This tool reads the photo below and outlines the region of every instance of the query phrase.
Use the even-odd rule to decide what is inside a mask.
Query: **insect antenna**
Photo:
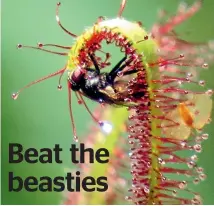
[[[48,75],[49,76],[42,77],[42,78],[32,82],[22,88],[18,90],[18,92],[12,94],[12,98],[15,100],[17,99],[19,95],[23,90],[32,86],[33,85],[43,81],[50,78],[60,74],[64,73],[64,72],[66,69],[66,67],[62,68],[64,69],[60,69],[60,70]]]
[[[74,137],[74,141],[78,142],[78,138],[77,136],[76,129],[75,125],[74,120],[72,109],[71,102],[72,104],[72,99],[71,86],[71,82],[70,84],[69,80],[67,80],[68,95],[69,110],[70,117],[72,126],[73,133]]]
[[[121,18],[122,16],[122,14],[124,10],[126,4],[126,0],[122,0],[118,14],[118,17]]]
[[[61,4],[60,2],[57,3],[56,12],[56,20],[59,26],[68,34],[75,38],[78,36],[70,32],[66,29],[64,28],[66,27],[63,27],[60,21],[59,14],[59,8]]]
[[[61,52],[57,52],[45,49],[42,48],[38,46],[38,47],[31,46],[21,45],[23,44],[18,44],[17,47],[19,49],[24,48],[28,48],[35,49],[43,51],[50,53],[59,55],[66,56],[69,54],[67,53]]]

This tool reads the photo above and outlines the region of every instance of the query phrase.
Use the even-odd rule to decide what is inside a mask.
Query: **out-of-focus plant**
[[[94,114],[97,118],[102,119],[108,119],[112,124],[114,128],[111,134],[106,135],[99,129],[96,126],[92,125],[90,130],[89,135],[85,136],[85,140],[84,142],[85,146],[96,149],[101,148],[107,148],[110,154],[109,163],[105,164],[93,163],[95,164],[80,164],[79,166],[81,171],[82,177],[87,176],[91,176],[97,178],[100,176],[106,176],[108,179],[108,188],[107,192],[93,192],[89,193],[84,191],[67,193],[65,195],[66,200],[62,204],[71,204],[75,205],[82,204],[117,204],[126,203],[124,196],[124,193],[127,193],[128,182],[127,179],[128,172],[130,169],[129,161],[127,153],[128,152],[128,148],[126,140],[124,136],[127,130],[126,122],[128,117],[128,111],[124,108],[115,108],[107,107],[103,112],[102,108],[97,108]]]

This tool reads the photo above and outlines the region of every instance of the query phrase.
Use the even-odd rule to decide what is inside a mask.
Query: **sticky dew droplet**
[[[133,199],[129,196],[125,196],[125,200],[130,201]]]
[[[172,193],[173,196],[177,196],[177,191],[175,190],[173,190]]]
[[[196,164],[194,161],[191,161],[187,163],[187,165],[190,169],[194,167]]]
[[[83,103],[82,100],[78,100],[78,104],[82,104]]]
[[[62,85],[58,85],[57,88],[60,92],[62,89]]]
[[[148,194],[150,191],[150,189],[149,188],[145,186],[144,188],[144,192]]]
[[[193,182],[195,185],[199,184],[200,180],[199,178],[195,178],[193,181]]]
[[[44,47],[43,46],[43,44],[39,42],[38,44],[37,42],[37,46],[40,48]]]
[[[79,141],[78,137],[77,136],[73,136],[75,137],[73,138],[76,143]]]
[[[200,144],[197,144],[193,146],[194,150],[198,153],[200,153],[202,150],[202,148]]]
[[[200,180],[204,181],[207,177],[206,175],[202,173],[202,174],[199,175]]]
[[[201,80],[197,83],[201,86],[205,86],[205,81],[203,80]]]
[[[193,77],[193,74],[191,73],[187,73],[187,77],[189,78]]]
[[[17,48],[20,49],[24,46],[21,44],[17,44]]]
[[[204,171],[205,170],[201,167],[197,167],[196,169],[197,173],[203,173]]]
[[[212,118],[208,118],[206,124],[210,124],[212,122]]]
[[[118,77],[122,77],[123,76],[123,72],[121,71],[120,70],[117,74]]]
[[[101,128],[104,133],[109,134],[111,133],[113,128],[112,124],[106,121],[100,121],[99,124]]]
[[[213,90],[210,89],[205,92],[205,93],[210,96],[214,95],[213,94]]]
[[[201,137],[203,140],[207,140],[209,136],[209,134],[207,133],[205,133],[201,135]]]
[[[191,160],[195,162],[199,160],[198,159],[197,155],[193,155],[192,157],[191,155]]]
[[[180,58],[184,58],[186,56],[184,54],[180,54],[179,56]]]
[[[179,185],[180,190],[181,189],[185,189],[187,186],[187,182],[186,181],[182,181]]]
[[[17,100],[17,99],[19,95],[19,93],[13,93],[11,97],[12,97],[13,100]]]
[[[207,69],[208,69],[209,65],[206,63],[205,62],[202,66],[202,68]]]

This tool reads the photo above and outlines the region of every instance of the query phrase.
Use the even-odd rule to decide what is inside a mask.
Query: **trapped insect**
[[[79,102],[85,106],[87,110],[95,121],[100,125],[104,132],[110,133],[112,128],[111,124],[105,121],[100,121],[92,114],[83,98],[85,96],[93,100],[103,104],[110,104],[123,105],[128,104],[124,100],[127,95],[127,91],[125,87],[127,81],[123,80],[121,82],[118,78],[119,75],[120,77],[133,74],[137,72],[137,69],[127,70],[127,68],[136,58],[128,57],[127,52],[123,59],[118,62],[112,69],[110,72],[101,72],[101,68],[102,69],[110,65],[110,62],[106,62],[110,59],[110,54],[103,51],[101,49],[100,43],[102,39],[97,41],[96,33],[99,33],[99,29],[104,29],[107,27],[104,25],[100,25],[100,22],[104,21],[104,17],[99,17],[93,28],[94,32],[91,36],[91,43],[87,46],[80,52],[75,52],[75,54],[71,55],[72,49],[77,47],[82,44],[86,44],[86,40],[80,41],[78,36],[70,32],[62,26],[59,17],[59,7],[62,3],[57,3],[56,15],[56,19],[60,27],[68,34],[73,37],[77,39],[75,47],[64,46],[53,44],[46,44],[38,43],[38,47],[27,46],[20,44],[16,45],[18,49],[25,48],[29,48],[36,49],[47,52],[55,54],[64,56],[69,54],[69,61],[73,61],[74,67],[72,67],[68,64],[60,70],[42,78],[38,80],[34,81],[22,88],[17,92],[12,94],[12,98],[16,100],[21,92],[25,89],[31,86],[47,79],[55,76],[60,74],[58,89],[60,90],[62,89],[61,82],[62,77],[66,70],[68,73],[68,78],[67,82],[69,103],[69,109],[74,135],[74,139],[78,141],[75,128],[71,105],[71,90],[74,91]],[[71,50],[71,52],[66,53],[57,52],[45,49],[43,47],[53,47]],[[118,21],[124,22],[123,21],[121,16],[125,6],[126,2],[123,0],[120,7],[118,14]],[[106,55],[106,59],[102,63],[102,60],[97,58],[95,54],[96,49]],[[131,47],[131,42],[126,42],[125,46]],[[83,39],[88,37],[86,34],[83,34]],[[80,61],[86,59],[83,63]],[[80,55],[84,55],[84,57]]]

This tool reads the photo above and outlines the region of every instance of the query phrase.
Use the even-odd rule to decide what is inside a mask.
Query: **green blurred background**
[[[73,142],[69,116],[68,112],[67,93],[66,89],[59,92],[56,88],[58,83],[58,78],[53,78],[24,91],[17,101],[11,100],[11,94],[16,91],[21,87],[32,81],[57,70],[63,67],[67,61],[67,57],[62,57],[34,50],[27,49],[17,50],[16,46],[19,42],[28,45],[36,45],[37,42],[48,43],[54,43],[68,46],[72,45],[73,39],[59,28],[55,19],[55,11],[57,1],[53,0],[21,0],[17,1],[11,0],[4,0],[2,3],[2,204],[60,204],[62,199],[62,193],[25,192],[13,193],[8,193],[8,172],[13,171],[15,175],[26,177],[31,175],[40,177],[46,175],[53,177],[61,175],[64,176],[64,168],[72,167],[70,160],[68,151],[69,145]],[[86,27],[91,25],[96,21],[97,17],[101,15],[111,18],[115,17],[119,8],[120,0],[61,0],[62,5],[60,9],[60,15],[63,25],[69,30],[76,34],[81,34]],[[23,144],[24,148],[33,147],[37,148],[48,147],[52,148],[54,144],[60,144],[64,151],[62,157],[65,163],[61,164],[52,164],[8,164],[8,143],[18,143]],[[177,6],[182,1],[176,0],[128,0],[127,6],[124,12],[123,16],[129,20],[142,21],[146,29],[150,29],[153,24],[157,19],[157,13],[158,9],[163,8],[172,14],[177,10]],[[192,18],[177,29],[186,39],[190,39],[194,41],[205,41],[210,39],[214,39],[214,0],[205,0],[203,8]],[[210,139],[203,144],[203,152],[200,156],[199,162],[205,169],[208,179],[195,188],[201,193],[205,204],[214,204],[214,163],[213,159],[214,153],[214,126],[213,122],[205,128],[210,135]],[[91,119],[86,111],[73,99],[73,108],[77,130],[80,136],[84,136],[87,132]],[[214,67],[207,71],[204,71],[201,75],[201,79],[205,79],[207,83],[207,88],[214,88]],[[195,0],[184,0],[187,4],[191,4]],[[94,108],[96,104],[89,102],[89,107]],[[66,74],[62,85],[66,88]],[[118,56],[114,56],[112,60],[118,60]],[[190,31],[192,34],[185,34]]]

